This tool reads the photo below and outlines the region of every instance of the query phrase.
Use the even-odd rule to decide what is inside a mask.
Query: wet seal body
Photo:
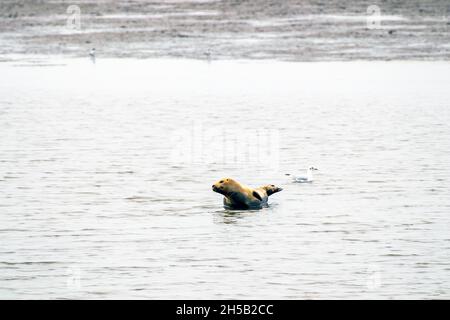
[[[227,209],[238,209],[242,210],[253,209],[260,209],[268,206],[268,197],[274,193],[282,191],[282,188],[271,185],[267,185],[254,189],[246,186],[230,178],[224,178],[213,184],[212,189],[213,191],[224,195],[224,207]]]

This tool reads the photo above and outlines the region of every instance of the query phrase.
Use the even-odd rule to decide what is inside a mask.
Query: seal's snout
[[[224,181],[222,180],[212,185],[212,191],[222,194],[225,194],[225,190]]]

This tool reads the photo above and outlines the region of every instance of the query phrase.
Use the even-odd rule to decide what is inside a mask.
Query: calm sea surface
[[[52,60],[52,64],[8,62],[0,64],[0,298],[196,298],[284,298],[307,299],[332,298],[450,298],[450,62],[360,62],[296,63],[270,61],[98,60],[96,64],[82,60]],[[270,207],[259,211],[228,211],[223,209],[221,196],[211,191],[212,183],[223,177],[232,177],[252,187],[273,182],[285,190],[270,197]],[[285,173],[303,173],[311,164],[319,169],[312,184],[292,184]]]

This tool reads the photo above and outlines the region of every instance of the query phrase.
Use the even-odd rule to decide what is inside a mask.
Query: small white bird
[[[95,48],[92,48],[89,53],[89,56],[92,63],[95,64],[96,60],[95,52]]]
[[[212,54],[211,49],[208,48],[207,51],[204,52],[204,55],[207,61],[210,62],[211,60]]]
[[[289,174],[285,174],[288,176],[292,176],[292,181],[296,183],[309,183],[313,182],[314,178],[313,176],[313,172],[319,170],[316,168],[311,166],[306,170],[306,174],[297,176]]]

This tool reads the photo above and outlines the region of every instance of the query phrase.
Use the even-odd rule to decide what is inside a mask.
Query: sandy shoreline
[[[273,59],[299,61],[368,60],[450,60],[450,4],[446,0],[422,1],[398,1],[374,2],[382,10],[380,24],[374,29],[367,25],[367,1],[271,1],[267,0],[247,1],[81,1],[76,2],[43,0],[37,1],[12,0],[3,2],[0,6],[0,60],[14,60],[16,56],[43,55],[55,55],[69,57],[83,57],[95,46],[98,56],[143,58],[170,57],[226,59]],[[74,19],[69,19],[71,24],[67,25],[68,17],[67,8],[74,3],[81,9],[79,29],[74,26]]]

